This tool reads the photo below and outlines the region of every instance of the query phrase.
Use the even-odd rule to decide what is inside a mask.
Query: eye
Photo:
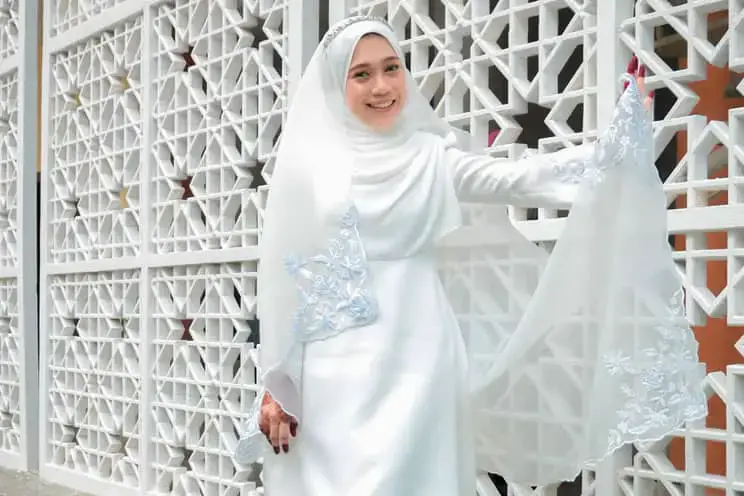
[[[366,71],[359,71],[353,75],[353,78],[358,79],[365,79],[369,77],[369,73]]]
[[[400,64],[394,63],[396,64],[391,64],[386,67],[386,72],[394,72],[399,70],[400,68]]]

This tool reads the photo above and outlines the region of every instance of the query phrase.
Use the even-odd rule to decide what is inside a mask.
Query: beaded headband
[[[323,48],[327,49],[330,44],[343,30],[356,23],[366,21],[373,21],[380,22],[389,27],[389,25],[385,19],[381,17],[371,16],[352,16],[340,22],[331,30],[327,32],[322,41]]]

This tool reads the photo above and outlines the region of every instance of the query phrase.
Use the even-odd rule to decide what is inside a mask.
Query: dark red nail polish
[[[633,74],[637,71],[638,67],[638,60],[637,56],[634,55],[631,59],[628,65],[628,73]]]
[[[624,81],[623,86],[623,88],[624,90],[628,88],[629,84],[629,82],[628,81]]]
[[[654,98],[655,96],[655,91],[653,90],[651,91],[650,91],[648,95],[650,98]]]
[[[290,432],[293,438],[297,436],[297,424],[291,424],[290,427]]]
[[[275,454],[279,454],[280,452],[280,448],[277,446],[275,446],[273,447]]]
[[[288,444],[284,444],[282,448],[283,448],[284,453],[288,453],[289,451],[289,446]]]
[[[646,73],[646,67],[645,65],[641,65],[638,71],[638,76],[641,77],[645,77]]]

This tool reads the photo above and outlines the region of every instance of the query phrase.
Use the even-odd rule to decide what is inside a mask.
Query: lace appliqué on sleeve
[[[352,206],[340,223],[339,233],[328,241],[327,249],[322,253],[303,260],[298,257],[289,257],[286,262],[287,271],[297,280],[300,303],[295,315],[294,328],[296,339],[301,342],[327,339],[349,328],[367,325],[376,320],[378,311],[377,301],[370,288],[366,255],[358,230],[358,211]]]
[[[556,162],[553,165],[553,169],[556,176],[561,182],[573,185],[578,185],[588,180],[594,183],[600,180],[601,176],[601,170],[592,164],[596,159],[596,149],[590,153],[590,160],[579,157],[568,161]]]
[[[623,159],[628,153],[640,155],[650,152],[645,147],[649,141],[643,137],[651,134],[651,123],[644,106],[633,103],[641,100],[639,89],[631,78],[625,77],[629,84],[626,91],[634,93],[631,98],[621,98],[618,102],[607,130],[600,141],[591,144],[591,152],[583,156],[577,156],[561,162],[556,161],[553,165],[554,174],[562,182],[574,185],[585,183],[595,185],[603,180],[608,164],[618,164],[623,163]]]
[[[656,343],[642,351],[642,355],[633,357],[619,351],[606,354],[603,358],[603,364],[608,374],[621,382],[622,406],[617,412],[616,428],[609,431],[608,452],[612,451],[627,443],[653,439],[682,426],[686,421],[707,417],[707,400],[701,386],[706,374],[705,366],[697,362],[695,337],[689,327],[674,322],[684,322],[683,290],[679,289],[669,303],[670,313],[669,325],[656,327]]]

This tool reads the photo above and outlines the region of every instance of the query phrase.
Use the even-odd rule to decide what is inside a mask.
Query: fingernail
[[[623,86],[623,88],[624,90],[628,88],[629,84],[629,82],[628,81],[624,81]]]
[[[275,446],[273,447],[275,454],[279,454],[280,452],[280,448],[277,446]]]
[[[650,91],[648,95],[650,98],[654,98],[655,96],[655,91],[653,90],[651,91]]]
[[[297,436],[297,424],[291,424],[290,428],[290,432],[293,438]]]
[[[637,56],[634,55],[631,59],[628,65],[627,69],[629,74],[634,74],[638,68],[638,60]]]
[[[289,445],[284,443],[283,448],[284,453],[288,453],[289,451]]]
[[[645,65],[641,65],[638,71],[638,76],[641,77],[645,77],[646,73],[646,67]]]

